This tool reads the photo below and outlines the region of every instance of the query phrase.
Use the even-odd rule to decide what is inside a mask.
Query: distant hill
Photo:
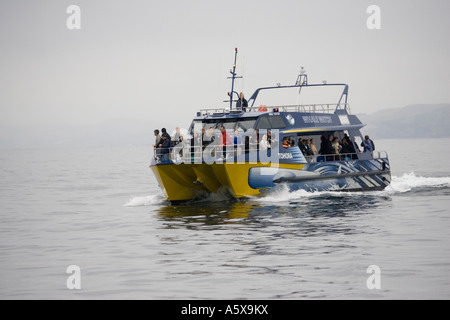
[[[450,137],[450,104],[419,104],[415,105],[410,105],[402,108],[388,109],[382,110],[369,115],[358,115],[361,121],[368,125],[362,130],[364,134],[368,134],[375,138],[439,138]]]
[[[153,127],[143,121],[131,119],[111,119],[95,125],[73,126],[25,126],[21,127],[13,126],[0,126],[0,148],[14,148],[93,147],[143,145],[151,146],[154,142]],[[362,133],[369,134],[373,139],[394,138],[437,138],[450,137],[450,104],[418,104],[399,108],[382,110],[372,114],[358,116],[367,126],[363,128]]]

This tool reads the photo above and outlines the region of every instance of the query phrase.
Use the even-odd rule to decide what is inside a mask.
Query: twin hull
[[[151,168],[164,194],[169,201],[174,202],[195,199],[211,193],[216,193],[222,190],[237,198],[257,195],[264,191],[283,183],[291,190],[303,189],[309,191],[325,191],[329,190],[342,191],[354,191],[381,190],[388,186],[391,180],[389,162],[387,158],[380,159],[321,162],[302,164],[292,164],[280,163],[275,165],[258,163],[215,163],[211,164],[203,163],[198,164],[182,163],[152,164]]]

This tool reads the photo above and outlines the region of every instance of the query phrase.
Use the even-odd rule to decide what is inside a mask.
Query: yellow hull
[[[250,168],[267,167],[273,167],[276,165],[257,163],[217,163],[209,164],[203,163],[201,164],[166,164],[152,165],[151,168],[167,200],[172,201],[182,201],[194,199],[199,196],[211,193],[215,193],[222,189],[226,190],[235,198],[258,195],[262,189],[255,189],[249,186],[248,177]],[[301,170],[305,164],[276,164],[277,167],[284,168]]]

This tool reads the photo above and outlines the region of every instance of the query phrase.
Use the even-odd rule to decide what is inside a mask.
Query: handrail
[[[316,104],[294,105],[265,106],[253,107],[247,108],[247,111],[258,111],[262,108],[272,111],[273,109],[277,109],[281,112],[293,112],[314,113],[335,113],[336,107],[343,110],[347,109],[347,112],[350,113],[350,107],[348,103],[342,103],[338,105],[334,103],[328,103],[326,104]]]
[[[388,158],[388,153],[385,151],[372,151],[372,155],[374,159],[379,159]]]
[[[178,154],[177,154],[175,159],[173,159],[173,147],[167,148],[154,148],[154,158],[156,163],[191,163],[205,160],[203,153],[205,147],[197,145],[193,146],[185,144]],[[205,158],[209,160],[222,161],[228,158],[233,158],[240,155],[261,150],[258,143],[249,142],[247,150],[244,143],[233,145],[235,144],[225,145],[208,145],[211,157]],[[323,154],[304,156],[308,163],[327,162],[333,161],[358,160],[363,153],[341,153],[337,154]],[[388,155],[386,151],[373,151],[371,154],[373,159],[388,159]],[[163,157],[161,151],[165,149],[169,149],[169,153]],[[278,151],[278,147],[271,149]]]
[[[354,160],[358,160],[358,153],[348,153],[342,154],[344,153],[340,153],[338,154],[322,154],[305,156],[305,160],[306,159],[308,163],[326,162],[333,161]]]
[[[202,161],[206,158],[203,157],[203,152],[207,146],[213,156],[207,159],[210,160],[223,160],[229,158],[230,156],[234,157],[245,153],[257,151],[259,150],[259,143],[250,142],[248,145],[248,149],[245,148],[246,144],[242,143],[241,144],[219,145],[220,144],[214,145],[210,144],[204,147],[197,145],[193,146],[188,144],[184,144],[182,149],[180,149],[176,159],[173,159],[173,152],[174,147],[166,148],[153,148],[155,163],[168,163],[177,162],[175,163]],[[161,151],[167,149],[169,150],[168,156],[166,156],[164,160]]]
[[[355,160],[359,159],[359,155],[365,154],[360,152],[358,153],[350,153],[328,154],[320,154],[312,156],[305,156],[306,160],[310,163],[311,162],[323,162],[334,161],[351,160]],[[388,159],[388,155],[386,151],[373,151],[371,154],[373,159]]]
[[[204,109],[200,109],[199,112],[202,116],[218,114],[224,114],[229,112],[229,109],[227,108],[206,108]]]
[[[351,111],[349,103],[341,103],[337,105],[334,103],[328,103],[324,104],[315,104],[293,105],[275,105],[269,106],[263,105],[256,107],[247,107],[244,112],[254,112],[267,111],[271,112],[275,109],[278,109],[279,112],[291,112],[314,113],[333,113],[337,110],[347,110],[347,113],[351,114]],[[228,108],[207,108],[203,109],[199,109],[199,113],[203,116],[218,114],[226,114],[230,112]]]

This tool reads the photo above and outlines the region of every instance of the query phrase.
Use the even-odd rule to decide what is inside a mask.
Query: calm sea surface
[[[0,150],[0,299],[297,299],[301,298],[322,299],[420,299],[450,299],[450,139],[376,140],[377,149],[388,151],[393,172],[393,184],[385,191],[368,193],[288,192],[283,186],[264,197],[235,201],[219,195],[197,203],[173,206],[166,202],[149,168],[151,153],[150,147],[79,149]],[[66,283],[69,275],[66,271],[69,265],[78,265],[81,271],[81,290],[68,290]],[[379,266],[381,288],[370,290],[367,286],[367,268],[372,265]]]

